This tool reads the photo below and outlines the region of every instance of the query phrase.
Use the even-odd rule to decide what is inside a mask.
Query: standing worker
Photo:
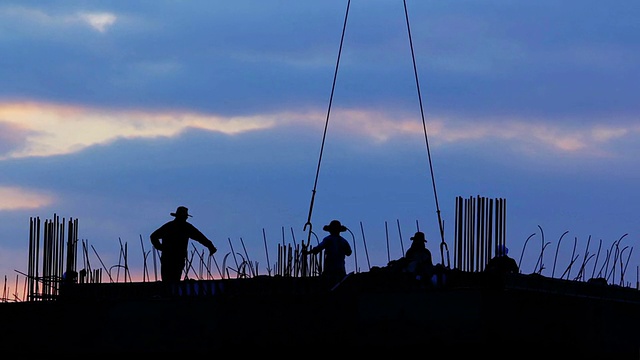
[[[324,249],[324,267],[321,275],[330,287],[332,287],[339,282],[346,276],[345,257],[351,255],[352,249],[348,242],[340,233],[348,229],[337,220],[332,220],[329,224],[324,226],[322,230],[329,232],[329,235],[324,238],[317,246],[308,251],[315,255]]]
[[[156,230],[150,236],[151,242],[155,249],[161,251],[161,278],[163,282],[176,282],[180,281],[186,263],[188,246],[189,239],[193,239],[208,248],[210,255],[213,255],[217,250],[211,241],[199,230],[193,225],[186,220],[192,216],[188,214],[188,208],[179,205],[175,213],[170,214],[175,219],[166,223]]]

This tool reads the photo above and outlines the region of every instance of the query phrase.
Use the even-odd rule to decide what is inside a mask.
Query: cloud
[[[11,25],[15,29],[21,29],[26,33],[35,34],[34,29],[44,30],[40,34],[47,36],[56,35],[45,29],[65,29],[80,24],[85,24],[97,32],[104,33],[115,24],[118,18],[113,12],[72,12],[72,10],[67,10],[47,11],[41,8],[13,5],[15,6],[4,6],[0,7],[0,19]]]
[[[622,156],[624,153],[611,153],[606,148],[613,142],[625,137],[629,138],[640,135],[638,124],[628,121],[622,122],[618,125],[606,125],[595,121],[587,122],[587,126],[575,126],[573,120],[561,119],[515,118],[503,118],[483,119],[479,121],[470,121],[466,119],[444,118],[436,121],[430,127],[441,140],[450,143],[461,143],[465,141],[505,141],[511,144],[512,149],[520,149],[523,153],[538,156],[544,153],[555,154],[566,154],[585,157],[595,156],[600,157]]]
[[[26,141],[29,135],[32,131],[27,130],[22,124],[6,122],[0,119],[0,158],[5,154],[6,154],[18,151],[20,148]]]
[[[17,158],[33,156],[48,156],[72,153],[97,144],[105,144],[121,138],[137,138],[172,137],[189,128],[193,128],[231,134],[288,126],[302,126],[320,129],[326,121],[326,115],[319,111],[293,111],[236,116],[226,116],[182,110],[116,110],[79,106],[29,102],[0,103],[0,125],[4,130],[0,136],[3,140],[3,158]],[[596,125],[577,127],[568,126],[573,121],[558,121],[556,126],[551,119],[501,118],[470,119],[462,115],[430,116],[425,123],[429,140],[435,144],[461,144],[481,141],[490,142],[498,140],[510,144],[512,151],[523,151],[534,154],[551,153],[564,153],[576,156],[616,156],[604,150],[611,142],[638,134],[640,127],[627,120],[617,125],[607,125],[592,121]],[[379,142],[416,140],[424,138],[424,130],[421,119],[403,114],[392,114],[364,109],[336,108],[331,115],[329,126],[336,131],[358,138],[367,138]]]
[[[627,135],[631,135],[634,133],[640,133],[640,125],[634,128],[614,127],[613,126],[609,127],[596,127],[592,129],[591,133],[594,140],[601,142],[606,142],[618,139]]]
[[[126,110],[109,110],[77,106],[35,103],[0,103],[0,118],[5,119],[5,127],[22,128],[18,139],[7,139],[15,143],[21,140],[25,143],[20,146],[14,145],[13,150],[6,153],[4,158],[15,158],[31,156],[48,156],[71,153],[93,145],[109,142],[122,137],[144,137],[173,136],[190,127],[222,132],[230,134],[273,126],[273,120],[269,117],[231,117],[227,118],[185,111],[161,112]]]
[[[98,31],[102,33],[106,32],[108,28],[112,26],[116,22],[117,18],[114,14],[106,12],[99,13],[80,13],[77,15],[80,20],[85,22]]]
[[[0,197],[2,200],[0,203],[0,211],[13,210],[25,210],[36,209],[51,205],[55,199],[53,196],[39,191],[17,187],[0,186]]]

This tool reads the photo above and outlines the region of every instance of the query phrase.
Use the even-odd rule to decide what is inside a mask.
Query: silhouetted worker
[[[188,209],[183,206],[179,206],[175,213],[169,214],[175,217],[173,220],[166,223],[156,230],[150,236],[151,242],[155,248],[161,251],[161,275],[162,281],[169,282],[175,282],[180,281],[187,257],[188,246],[189,238],[197,241],[208,248],[210,255],[213,255],[217,250],[211,241],[199,230],[193,225],[187,221],[187,218],[192,216],[188,214]]]
[[[324,226],[322,230],[329,232],[329,235],[324,238],[318,245],[308,252],[315,255],[324,249],[324,266],[322,275],[331,287],[341,281],[346,276],[345,261],[345,257],[351,255],[352,249],[347,240],[339,234],[348,229],[337,220],[332,220],[329,224]]]
[[[485,268],[485,272],[501,274],[510,273],[519,273],[519,267],[514,259],[508,256],[508,249],[504,244],[499,244],[496,248],[496,256],[490,259]]]
[[[60,284],[60,289],[59,289],[61,297],[66,296],[68,291],[70,291],[75,284],[77,283],[78,279],[78,273],[74,270],[68,270],[63,273],[62,278]]]
[[[433,269],[432,255],[429,249],[426,248],[426,243],[427,241],[423,232],[417,231],[412,238],[411,236],[412,243],[405,253],[405,271],[413,273],[422,277],[426,277],[426,279],[430,279]]]

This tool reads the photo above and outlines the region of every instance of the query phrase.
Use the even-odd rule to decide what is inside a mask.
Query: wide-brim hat
[[[332,220],[329,224],[324,226],[322,230],[329,232],[333,232],[337,231],[339,232],[343,232],[347,230],[348,229],[337,220]]]
[[[175,212],[169,214],[172,216],[177,217],[190,217],[192,216],[188,214],[188,208],[187,208],[183,206],[179,206]]]
[[[415,241],[419,241],[426,242],[425,234],[423,232],[417,231],[414,236],[410,238],[411,240]]]

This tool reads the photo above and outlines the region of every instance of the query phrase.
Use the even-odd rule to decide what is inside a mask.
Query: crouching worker
[[[499,289],[504,287],[506,283],[509,274],[519,274],[519,267],[514,259],[508,256],[508,248],[502,244],[499,244],[496,248],[496,255],[488,261],[484,271],[488,275],[486,279],[488,286]]]
[[[498,274],[515,273],[519,273],[519,267],[514,259],[508,256],[508,249],[505,245],[499,244],[496,248],[496,256],[489,260],[485,268],[485,272],[489,273]]]
[[[410,238],[413,241],[403,257],[389,262],[388,267],[394,272],[403,274],[402,278],[414,283],[417,279],[419,285],[430,287],[436,285],[437,281],[433,279],[435,270],[432,259],[432,255],[430,251],[426,246],[427,241],[424,232],[418,231]]]
[[[406,260],[405,271],[416,274],[419,279],[422,278],[430,280],[433,270],[432,256],[430,250],[426,248],[426,243],[427,241],[423,232],[417,231],[413,237],[411,237],[412,243],[406,252],[405,257]]]

